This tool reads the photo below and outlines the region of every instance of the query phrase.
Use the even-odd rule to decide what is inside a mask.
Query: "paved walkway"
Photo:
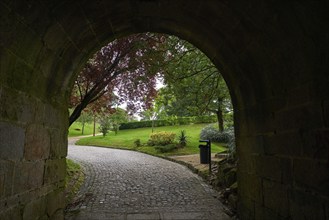
[[[86,179],[77,196],[79,197],[81,202],[77,204],[76,210],[78,210],[77,215],[67,215],[66,219],[74,220],[113,219],[118,220],[123,219],[127,220],[134,219],[150,219],[154,220],[161,219],[230,219],[223,211],[223,206],[217,198],[215,198],[218,194],[202,181],[202,179],[183,166],[176,163],[148,155],[132,151],[93,147],[69,145],[68,157],[82,164],[86,175]]]

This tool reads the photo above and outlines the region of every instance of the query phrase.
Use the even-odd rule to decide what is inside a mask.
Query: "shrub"
[[[228,154],[230,159],[235,160],[236,158],[236,145],[235,138],[234,129],[232,128],[226,131],[229,133],[230,133],[228,144],[227,147],[228,145]]]
[[[217,137],[217,142],[222,143],[229,143],[230,139],[231,139],[231,135],[233,135],[228,131],[224,130],[223,132],[219,132],[218,136]]]
[[[205,140],[209,140],[215,142],[217,142],[218,137],[220,132],[211,125],[209,125],[205,127],[201,130],[200,137],[200,139]]]
[[[232,139],[233,138],[234,140],[234,133],[233,129],[224,130],[223,132],[219,132],[214,126],[210,125],[208,125],[201,130],[200,139],[207,140],[209,140],[213,142],[224,143],[229,143]]]
[[[228,150],[228,158],[234,161],[236,158],[236,149],[235,136],[233,127],[229,127],[231,128],[225,130],[222,132],[220,132],[213,127],[214,126],[209,125],[202,129],[200,136],[201,139],[210,140],[214,142],[225,143],[227,144]]]
[[[182,147],[186,146],[188,137],[187,138],[185,130],[182,130],[179,135],[178,138],[179,145]]]
[[[174,150],[178,148],[177,147],[175,144],[167,144],[169,145],[161,146],[155,146],[155,149],[160,152],[163,153],[169,152]]]
[[[212,123],[217,122],[217,116],[215,115],[207,115],[203,116],[196,116],[194,120],[194,123]]]
[[[169,116],[165,119],[159,120],[154,120],[154,126],[157,127],[175,125],[185,125],[195,123],[212,123],[217,121],[217,119],[216,115],[210,115],[208,116],[203,116],[187,117],[183,117]],[[128,122],[120,124],[119,130],[130,129],[142,128],[147,127],[152,127],[152,121],[150,120],[143,120],[145,121],[140,121]]]
[[[181,125],[186,125],[190,124],[194,122],[194,117],[178,117],[176,120],[176,124]]]
[[[120,125],[119,130],[132,129],[148,127],[152,127],[152,121],[150,120],[147,120],[143,121],[139,121],[123,123]],[[157,127],[166,126],[171,125],[169,124],[171,123],[166,120],[154,120],[154,126]]]
[[[148,141],[148,145],[154,146],[156,145],[160,145],[164,146],[165,145],[172,144],[174,142],[176,134],[172,132],[155,132],[157,133],[153,133],[150,135],[150,139]]]
[[[110,120],[107,118],[101,118],[100,123],[99,129],[103,135],[104,138],[109,131],[111,126]]]
[[[139,139],[137,139],[134,141],[135,147],[140,147],[141,145],[141,140]]]

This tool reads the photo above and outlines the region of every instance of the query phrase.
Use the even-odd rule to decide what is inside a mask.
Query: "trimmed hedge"
[[[208,116],[201,116],[187,117],[183,117],[171,118],[167,120],[154,120],[154,127],[168,126],[175,125],[186,125],[194,123],[196,124],[207,123],[212,123],[217,122],[217,118],[216,115],[212,115]],[[148,127],[152,127],[152,121],[150,120],[146,120],[144,121],[140,121],[123,123],[120,125],[119,130],[132,129]]]
[[[194,117],[194,123],[198,124],[205,123],[213,123],[218,121],[217,118],[217,116],[215,115],[211,115],[209,116],[198,116]]]

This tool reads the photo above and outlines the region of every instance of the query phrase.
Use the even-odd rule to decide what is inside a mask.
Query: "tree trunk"
[[[71,115],[69,117],[69,125],[70,127],[73,123],[75,121],[79,118],[83,109],[86,108],[87,104],[88,106],[88,102],[83,102],[79,104],[75,107],[75,108]]]
[[[95,136],[96,124],[96,117],[94,112],[93,128],[93,136]]]
[[[218,123],[219,131],[222,132],[223,132],[224,128],[223,121],[223,113],[221,109],[219,108],[216,112]]]
[[[154,131],[154,119],[152,119],[152,134]]]
[[[85,122],[82,122],[82,135],[84,135],[84,132]]]

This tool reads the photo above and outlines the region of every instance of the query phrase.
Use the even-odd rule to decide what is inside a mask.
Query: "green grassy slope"
[[[160,153],[155,150],[154,147],[146,146],[146,143],[149,137],[152,132],[152,128],[143,128],[126,130],[122,130],[116,135],[111,131],[106,137],[100,136],[93,137],[89,137],[81,139],[76,143],[79,145],[88,145],[110,147],[124,149],[128,149],[135,150],[151,154],[158,155],[166,156],[173,155],[181,155],[194,154],[199,153],[199,137],[201,129],[207,125],[205,124],[193,124],[191,125],[169,126],[155,128],[155,132],[162,131],[168,131],[176,133],[176,136],[178,136],[181,130],[185,130],[188,137],[188,142],[186,147],[167,153]],[[225,150],[225,148],[219,144],[215,143],[212,143],[212,153],[216,153]],[[143,146],[136,148],[135,149],[134,142],[136,139],[140,139]]]

